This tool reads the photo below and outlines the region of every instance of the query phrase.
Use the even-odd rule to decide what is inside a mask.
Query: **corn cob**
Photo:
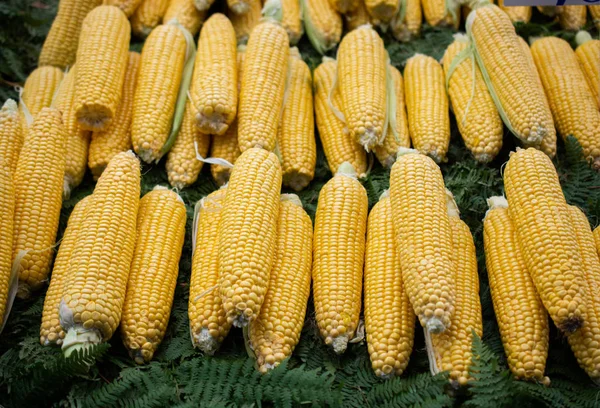
[[[358,0],[328,0],[332,7],[339,13],[344,13],[355,10],[358,6]]]
[[[289,57],[288,94],[278,131],[278,145],[280,153],[283,176],[283,184],[297,191],[304,189],[314,177],[316,161],[316,145],[314,133],[314,122],[311,73],[309,67],[302,59],[300,55]]]
[[[59,111],[54,108],[43,108],[29,130],[21,151],[14,176],[15,192],[15,203],[13,258],[20,257],[19,282],[19,298],[28,298],[31,292],[41,288],[48,276],[59,221],[62,199],[63,178],[65,166],[65,144],[66,136]]]
[[[269,285],[264,302],[257,319],[251,322],[249,329],[250,342],[256,354],[259,370],[264,373],[274,368],[291,355],[299,340],[304,321],[310,289],[312,257],[313,228],[311,219],[303,209],[298,196],[284,193],[281,197],[277,234],[277,246],[274,264],[270,274]]]
[[[75,80],[75,106],[77,119],[82,128],[95,131],[107,128],[114,116],[122,95],[122,88],[127,66],[130,35],[130,26],[122,11],[113,6],[99,6],[89,13],[83,23],[77,55],[77,68]]]
[[[534,42],[531,48],[534,60],[539,72],[559,134],[565,139],[569,135],[574,136],[582,146],[585,157],[589,160],[594,161],[596,166],[600,166],[600,114],[591,91],[580,67],[575,53],[566,41],[555,37],[545,37]],[[577,105],[577,109],[572,108]]]
[[[193,345],[200,348],[204,353],[211,355],[215,352],[231,328],[231,323],[227,319],[218,287],[219,272],[218,263],[218,244],[219,224],[226,193],[226,188],[222,188],[205,197],[197,203],[194,222],[195,244],[193,248],[192,266],[188,312],[190,324],[190,331]]]
[[[144,0],[105,0],[102,4],[108,5],[115,6],[121,9],[128,18],[133,15],[133,14],[142,2]]]
[[[82,24],[84,19],[89,12],[96,7],[102,4],[102,0],[61,0],[58,7],[58,11],[46,38],[39,56],[38,66],[42,67],[47,65],[59,67],[63,69],[73,64],[75,60]]]
[[[397,138],[390,129],[382,144],[375,147],[374,152],[377,158],[382,165],[387,168],[391,168],[395,161],[398,150],[401,147],[410,148],[410,139],[408,127],[408,123],[405,104],[404,87],[402,75],[396,68],[390,65],[388,68],[394,83],[396,116],[395,121]]]
[[[340,42],[343,27],[341,15],[335,9],[328,0],[300,0],[303,19],[306,33],[314,49],[321,54],[323,54],[332,49]]]
[[[314,104],[316,120],[319,135],[330,171],[335,174],[342,162],[349,162],[357,173],[359,178],[365,177],[367,168],[366,152],[348,133],[343,124],[334,114],[327,103],[331,89],[334,84],[337,70],[337,64],[335,60],[324,58],[322,63],[314,70]],[[341,97],[339,89],[334,89],[331,99],[334,105],[341,108]]]
[[[21,118],[19,115],[17,103],[11,99],[7,99],[0,110],[0,155],[3,161],[1,167],[8,170],[13,177],[15,173],[18,159],[22,147],[25,132],[23,128]]]
[[[591,36],[588,32],[582,31],[577,34],[576,38],[578,45],[576,51],[576,55],[581,69],[588,83],[590,89],[597,103],[599,110],[600,108],[600,64],[597,63],[600,59],[600,40],[592,40]]]
[[[195,108],[197,125],[202,132],[208,134],[223,135],[236,116],[238,97],[237,87],[238,77],[236,59],[236,34],[230,21],[223,14],[215,13],[208,19],[201,30],[190,92],[191,98]]]
[[[517,241],[515,228],[509,214],[508,203],[504,197],[498,196],[487,199],[489,207],[484,219],[484,241],[486,265],[494,308],[509,368],[517,379],[537,381],[549,385],[550,381],[544,374],[548,352],[549,332],[547,314],[528,271]]]
[[[169,0],[142,0],[142,1],[133,14],[130,19],[131,25],[131,29],[134,35],[141,38],[147,38],[153,29],[157,27],[161,22],[165,14],[169,4]]]
[[[16,283],[18,282],[17,277],[18,271],[14,269],[12,265],[13,245],[15,198],[15,188],[11,171],[9,167],[4,165],[0,167],[0,220],[2,223],[2,229],[0,229],[0,332],[1,332],[7,319],[14,300]]]
[[[364,0],[367,9],[372,18],[384,24],[389,23],[391,19],[396,13],[399,7],[399,2],[394,0]]]
[[[250,2],[252,0],[227,0],[227,3],[228,9],[237,14],[243,14],[248,13],[251,7]]]
[[[49,107],[60,84],[64,76],[62,71],[58,68],[50,66],[42,66],[34,70],[28,77],[24,85],[21,97],[20,109],[29,127],[37,114],[45,107]]]
[[[262,16],[261,12],[262,8],[262,4],[260,0],[247,0],[250,7],[247,13],[239,14],[233,13],[229,9],[228,16],[234,29],[238,45],[239,44],[246,44],[251,33],[255,26],[259,24]]]
[[[361,144],[368,151],[382,142],[385,135],[387,114],[386,63],[387,57],[383,42],[375,30],[368,26],[363,26],[347,34],[342,41],[338,51],[337,86],[340,90],[346,123],[351,136]]]
[[[483,329],[481,303],[479,297],[479,282],[477,268],[477,260],[475,247],[470,229],[460,218],[459,211],[451,193],[447,191],[448,196],[447,201],[452,239],[452,261],[455,267],[456,295],[456,305],[451,328],[440,334],[433,334],[425,333],[431,370],[433,375],[437,374],[441,371],[449,371],[450,383],[460,386],[466,386],[470,378],[469,369],[471,364],[473,332],[478,336],[482,336]]]
[[[340,354],[346,351],[348,341],[353,340],[358,325],[361,306],[361,300],[366,228],[367,224],[368,202],[366,190],[356,179],[356,173],[350,164],[345,161],[338,169],[337,174],[320,190],[315,220],[313,252],[313,293],[317,323],[322,337],[327,345],[332,346],[335,353]]]
[[[274,150],[277,137],[277,130],[284,101],[284,94],[288,64],[289,50],[287,33],[280,25],[267,21],[256,26],[249,38],[242,74],[242,84],[239,97],[238,122],[238,139],[239,147],[242,152],[250,148],[261,147],[270,151]]]
[[[446,0],[421,0],[422,7],[425,20],[430,26],[445,27],[451,27],[457,30],[460,23],[460,3],[456,2],[455,5],[450,8],[450,4],[455,2],[449,2]]]
[[[282,19],[281,23],[288,33],[290,44],[295,45],[299,41],[303,34],[302,12],[300,0],[281,0]]]
[[[90,344],[97,344],[110,339],[120,323],[122,310],[136,239],[136,221],[138,210],[140,187],[140,163],[132,152],[128,151],[115,155],[99,179],[94,191],[92,205],[86,213],[77,241],[81,244],[75,247],[67,268],[64,289],[59,308],[59,315],[61,326],[66,333],[62,348],[67,358],[73,351],[80,350]]]
[[[211,147],[211,157],[223,159],[234,165],[235,162],[241,153],[238,146],[238,142],[237,121],[234,121],[225,134],[221,136],[213,137]],[[217,164],[211,164],[211,173],[213,178],[217,185],[222,186],[228,182],[232,168]]]
[[[366,7],[364,0],[359,0],[358,5],[356,9],[352,11],[344,13],[343,17],[344,17],[345,26],[347,31],[351,31],[363,25],[372,23],[372,19]]]
[[[519,150],[510,157],[504,172],[504,185],[509,204],[509,212],[514,223],[520,248],[525,258],[525,262],[546,309],[560,330],[568,334],[575,332],[584,322],[585,311],[583,273],[582,262],[575,243],[575,231],[569,220],[568,208],[553,164],[546,155],[532,148]],[[540,259],[548,259],[548,262],[540,262]]]
[[[125,79],[123,83],[122,97],[113,120],[106,130],[92,133],[89,149],[88,160],[88,165],[95,180],[98,179],[112,158],[117,154],[131,149],[131,126],[134,94],[136,87],[140,63],[140,54],[136,52],[129,52],[128,62]]]
[[[135,151],[143,161],[149,163],[160,159],[162,149],[169,135],[180,85],[186,53],[186,40],[182,31],[175,25],[168,24],[159,26],[153,31],[144,44],[141,56],[140,70],[133,103],[132,136],[132,143]]]
[[[512,6],[508,7],[504,5],[504,0],[498,0],[498,4],[499,8],[507,14],[510,19],[512,23],[527,23],[531,20],[532,12],[532,6]]]
[[[407,42],[419,36],[420,34],[423,17],[422,18],[421,0],[402,0],[400,3],[399,9],[393,18],[391,22],[392,33],[398,41]]]
[[[272,153],[259,148],[251,148],[241,154],[237,161],[230,178],[219,227],[218,247],[219,253],[219,287],[228,322],[232,323],[237,327],[243,327],[258,316],[269,282],[269,278],[275,255],[277,221],[279,210],[279,194],[282,176],[278,158]]]
[[[592,18],[593,22],[597,29],[600,29],[600,5],[592,6],[594,5],[588,5],[588,9]]]
[[[569,343],[579,364],[586,372],[593,381],[600,384],[600,303],[596,297],[600,288],[600,261],[596,249],[594,238],[586,215],[577,207],[568,205],[570,220],[575,232],[584,270],[584,282],[586,293],[586,320],[582,328],[568,337]]]
[[[396,247],[399,254],[403,280],[406,284],[406,291],[422,326],[432,333],[442,332],[451,327],[451,319],[454,312],[456,286],[455,277],[455,268],[452,262],[452,235],[446,207],[446,196],[444,182],[440,169],[430,157],[420,154],[415,150],[402,149],[392,169],[390,177],[390,191],[393,213],[393,222],[396,234]]]
[[[558,16],[560,25],[563,30],[572,31],[577,31],[582,29],[586,24],[587,13],[587,9],[585,5],[579,5],[581,6],[574,5],[576,6],[562,6],[559,8],[559,12]]]
[[[497,99],[497,109],[505,113],[504,121],[518,138],[525,143],[538,146],[547,134],[555,132],[551,114],[544,101],[544,91],[538,87],[534,72],[529,65],[527,58],[521,47],[513,25],[507,15],[496,6],[490,5],[478,8],[470,13],[466,23],[467,31],[475,45],[480,67],[485,77],[486,71],[489,78],[488,87],[492,87]]]
[[[444,72],[440,64],[434,58],[421,54],[417,54],[407,61],[404,73],[404,78],[408,123],[411,139],[415,148],[422,153],[430,156],[438,163],[445,162],[450,139],[450,123],[448,107],[448,98],[446,94]]]
[[[448,95],[457,120],[458,127],[466,146],[470,150],[477,161],[485,163],[494,159],[502,147],[503,129],[503,123],[491,96],[488,91],[482,75],[472,56],[466,58],[461,62],[457,64],[456,57],[470,45],[469,40],[461,36],[456,36],[454,41],[447,49],[443,58],[443,66],[448,83]]]
[[[196,6],[195,8],[194,0],[170,0],[163,17],[163,22],[168,23],[173,20],[176,20],[194,36],[199,32],[202,25],[206,18],[207,13],[206,10],[199,10]]]
[[[133,360],[138,364],[148,363],[164,337],[170,315],[177,279],[179,262],[185,237],[186,209],[180,196],[164,187],[157,186],[139,201],[136,241],[125,298],[123,305],[121,331],[123,342]]]
[[[44,302],[40,332],[40,343],[44,346],[54,344],[61,345],[65,337],[65,333],[60,325],[59,318],[59,306],[63,291],[69,262],[71,258],[81,232],[81,226],[84,221],[88,210],[92,205],[92,195],[89,195],[78,202],[74,208],[69,218],[52,271],[50,283],[45,297]]]
[[[385,378],[401,375],[408,364],[413,344],[415,316],[404,288],[399,260],[397,256],[392,219],[392,209],[388,189],[369,213],[368,222],[364,274],[364,310],[368,349],[373,369],[376,375]]]
[[[54,105],[62,114],[62,120],[66,134],[65,151],[65,162],[63,196],[68,199],[72,190],[80,184],[84,176],[87,167],[88,151],[90,140],[90,132],[82,129],[79,125],[75,114],[74,103],[75,88],[76,64],[71,69],[67,74],[57,91]]]

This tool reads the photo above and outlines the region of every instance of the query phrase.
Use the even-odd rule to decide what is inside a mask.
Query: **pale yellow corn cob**
[[[504,6],[504,0],[498,0],[498,5],[501,10],[505,12],[513,23],[527,23],[531,20],[532,12],[532,6],[509,6],[511,7]]]
[[[0,231],[0,332],[4,326],[4,323],[8,317],[14,296],[15,279],[18,271],[13,270],[12,264],[13,252],[14,219],[15,201],[15,188],[11,171],[7,166],[3,165],[0,168],[0,220],[2,224]]]
[[[585,5],[574,5],[570,6],[561,6],[558,8],[559,13],[558,16],[560,25],[563,30],[572,31],[577,31],[582,29],[586,25],[587,15],[587,9]]]
[[[131,25],[131,29],[134,35],[141,38],[147,38],[153,29],[157,27],[161,22],[165,14],[169,4],[169,0],[142,0],[142,1],[133,14],[130,19]]]
[[[404,17],[403,19],[401,14],[400,9],[393,18],[391,22],[391,26],[394,37],[399,41],[407,42],[419,36],[420,34],[423,17],[422,18],[421,0],[401,0],[406,4],[400,6],[400,8],[405,7]]]
[[[329,2],[336,11],[340,13],[345,13],[349,11],[355,10],[358,6],[358,0],[328,0]]]
[[[249,8],[248,12],[241,14],[234,13],[230,9],[228,12],[228,16],[234,29],[238,45],[239,44],[246,44],[251,33],[255,26],[258,25],[262,17],[261,10],[262,12],[262,4],[260,0],[248,0]]]
[[[303,19],[306,33],[311,43],[317,52],[323,54],[336,46],[340,42],[343,27],[341,15],[335,9],[328,0],[300,0]]]
[[[302,15],[300,0],[281,0],[282,19],[281,23],[288,33],[290,44],[295,45],[299,41],[303,34],[304,30],[303,28]]]
[[[54,108],[44,108],[37,116],[29,130],[21,151],[13,178],[15,186],[15,203],[13,258],[20,257],[19,282],[19,290],[17,295],[21,298],[28,298],[31,292],[40,289],[46,281],[49,273],[58,226],[62,201],[63,179],[65,164],[65,144],[66,136],[59,111]]]
[[[600,40],[596,39],[592,40],[590,34],[586,32],[579,32],[576,37],[578,45],[576,52],[577,59],[587,81],[590,89],[598,105],[600,111],[600,65],[598,62],[600,59]]]
[[[102,4],[108,5],[115,6],[121,9],[125,14],[129,18],[135,11],[139,6],[143,0],[105,0]]]
[[[2,159],[1,167],[6,168],[13,177],[15,173],[18,159],[23,143],[25,131],[23,128],[22,121],[18,111],[17,103],[11,99],[7,99],[0,110],[0,156]]]
[[[168,23],[175,19],[194,36],[199,32],[202,25],[206,18],[207,12],[206,10],[200,10],[194,5],[199,3],[192,0],[170,0],[163,17],[163,23]]]
[[[357,8],[352,11],[347,12],[343,14],[346,30],[351,31],[363,25],[372,23],[372,18],[367,9],[364,0],[359,0]]]
[[[31,72],[24,85],[21,97],[20,109],[26,121],[27,125],[31,125],[31,122],[42,109],[42,108],[51,106],[53,100],[56,92],[63,78],[64,75],[60,68],[49,66],[42,66]]]
[[[451,3],[446,0],[422,0],[421,3],[425,20],[430,26],[447,27],[451,27],[457,30],[460,23],[460,16],[461,18],[459,2],[458,1],[451,11],[447,6],[447,4]]]

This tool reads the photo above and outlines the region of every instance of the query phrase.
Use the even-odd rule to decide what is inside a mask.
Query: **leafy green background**
[[[241,331],[234,328],[215,357],[208,357],[193,349],[189,336],[187,310],[191,252],[191,217],[194,203],[216,188],[206,167],[194,186],[180,193],[188,208],[187,238],[180,264],[180,273],[168,332],[152,363],[143,367],[135,366],[125,350],[117,333],[108,344],[97,347],[89,353],[64,360],[59,349],[40,346],[39,329],[44,293],[28,301],[17,301],[0,340],[0,404],[5,407],[49,406],[64,407],[161,407],[175,405],[183,407],[322,406],[367,407],[444,407],[456,406],[498,407],[519,405],[523,407],[594,407],[599,405],[600,394],[577,364],[565,339],[552,326],[547,372],[552,381],[551,388],[512,380],[507,368],[489,291],[482,244],[482,220],[486,210],[486,197],[503,193],[501,167],[515,147],[515,141],[507,134],[502,152],[490,166],[476,163],[465,149],[454,123],[448,164],[442,166],[447,186],[454,193],[464,219],[471,229],[477,246],[484,320],[483,340],[476,339],[474,346],[473,374],[477,381],[467,390],[451,390],[444,375],[430,376],[422,333],[417,329],[414,349],[408,369],[402,377],[384,381],[373,376],[365,344],[352,344],[344,355],[336,356],[323,345],[317,330],[311,300],[301,339],[292,358],[269,375],[262,376],[255,370],[253,360],[247,357]],[[56,11],[56,0],[5,0],[0,5],[0,100],[17,96],[13,86],[23,83],[28,73],[35,68],[39,51]],[[565,145],[560,141],[556,164],[568,202],[582,207],[595,227],[600,216],[600,177],[583,162],[578,144],[572,138]],[[422,38],[408,44],[396,43],[388,34],[384,37],[393,64],[402,70],[405,60],[417,51],[439,59],[452,39],[452,31],[424,27]],[[300,196],[309,214],[314,217],[319,190],[331,175],[320,148],[315,179]],[[558,35],[573,43],[574,34],[559,31],[558,23],[549,22],[536,13],[532,23],[516,27],[522,36]],[[376,163],[364,183],[371,207],[388,184],[389,173]],[[89,173],[83,183],[62,206],[60,237],[75,203],[93,191],[94,183]],[[144,166],[142,184],[144,194],[158,184],[168,185],[163,163],[156,166]],[[313,70],[321,59],[303,38],[299,48]],[[142,44],[134,43],[132,47],[140,49]]]

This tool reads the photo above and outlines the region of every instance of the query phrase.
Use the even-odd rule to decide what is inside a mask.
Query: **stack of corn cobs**
[[[205,161],[220,188],[195,204],[189,308],[190,332],[193,345],[212,355],[233,326],[241,327],[263,373],[289,357],[298,343],[312,286],[317,325],[325,343],[338,353],[366,337],[374,373],[386,378],[402,374],[411,356],[416,317],[424,330],[432,373],[448,371],[455,387],[468,384],[473,335],[483,335],[476,255],[473,239],[436,163],[445,162],[450,136],[450,104],[465,144],[478,162],[490,162],[501,149],[504,124],[524,146],[512,155],[504,171],[506,197],[491,197],[484,224],[486,260],[494,304],[509,365],[516,378],[548,383],[544,370],[548,348],[548,314],[568,339],[580,364],[594,380],[600,380],[600,300],[591,295],[600,289],[600,229],[594,235],[582,211],[566,204],[551,158],[556,152],[556,135],[577,137],[590,164],[600,167],[600,42],[580,31],[576,52],[562,38],[537,38],[531,47],[514,32],[513,21],[528,21],[532,10],[471,3],[464,36],[458,34],[440,62],[419,53],[408,60],[403,75],[391,65],[381,38],[371,25],[390,25],[398,39],[408,40],[419,33],[422,5],[417,1],[283,0],[262,5],[259,0],[228,0],[229,18],[218,13],[205,20],[211,0],[119,0],[101,1],[61,0],[58,14],[42,50],[39,67],[27,79],[18,104],[8,99],[0,112],[0,215],[4,219],[0,243],[1,315],[5,323],[14,297],[28,298],[48,282],[62,201],[81,181],[88,166],[97,182],[94,192],[74,207],[52,268],[40,332],[40,343],[61,345],[66,355],[110,339],[119,326],[124,344],[137,364],[149,362],[164,336],[171,309],[185,233],[186,208],[178,194],[161,186],[140,197],[140,160],[152,164],[165,156],[169,182],[177,191],[194,184]],[[295,194],[281,194],[282,185],[298,191],[308,186],[314,175],[316,152],[313,112],[326,159],[334,176],[320,191],[314,227]],[[371,151],[390,172],[390,188],[369,213],[367,193],[358,180],[368,174],[367,153]],[[341,40],[341,12],[351,30],[342,39],[335,59],[325,58],[312,74],[294,44],[302,35],[302,22],[315,49],[325,53]],[[422,0],[424,15],[430,25],[456,25],[462,13],[440,0]],[[586,8],[543,9],[556,15],[565,28],[578,30],[585,22]],[[130,33],[146,39],[141,54],[129,51]],[[364,327],[360,320],[364,282]],[[597,19],[599,6],[589,7]]]

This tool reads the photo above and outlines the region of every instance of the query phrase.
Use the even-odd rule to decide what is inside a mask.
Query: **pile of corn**
[[[443,0],[267,0],[227,0],[228,13],[208,15],[213,0],[63,0],[41,53],[38,68],[27,78],[19,102],[6,101],[0,113],[0,215],[4,220],[0,243],[0,316],[5,323],[15,296],[26,299],[45,285],[50,274],[62,201],[81,183],[88,166],[97,183],[93,193],[75,205],[54,261],[40,329],[40,343],[61,345],[66,355],[110,339],[120,325],[122,341],[136,363],[149,363],[167,330],[184,239],[187,210],[178,194],[160,185],[140,199],[140,160],[153,164],[163,159],[170,184],[177,190],[194,185],[205,162],[220,188],[196,203],[193,222],[189,315],[192,344],[208,354],[214,354],[232,327],[242,327],[262,373],[269,371],[291,355],[301,336],[312,282],[316,323],[324,342],[339,354],[365,337],[375,374],[385,378],[403,374],[412,351],[416,317],[423,328],[432,374],[448,370],[453,386],[468,384],[473,332],[481,337],[483,327],[474,239],[443,179],[438,163],[445,163],[450,141],[450,106],[465,144],[478,162],[491,162],[501,150],[505,125],[525,147],[512,155],[504,172],[507,199],[493,196],[484,224],[486,261],[494,304],[510,368],[517,378],[549,383],[544,371],[548,348],[548,314],[567,337],[581,366],[598,382],[600,378],[600,304],[592,295],[600,284],[600,232],[593,234],[582,211],[566,204],[551,159],[556,153],[556,134],[576,136],[588,161],[600,168],[600,42],[580,31],[576,52],[560,37],[533,38],[531,47],[515,33],[513,22],[528,22],[533,10],[459,1],[452,8]],[[440,62],[419,53],[407,60],[403,75],[392,64],[376,27],[390,28],[399,41],[407,41],[420,34],[421,6],[428,25],[458,27],[462,9],[469,7],[465,34],[457,34]],[[314,179],[316,157],[315,124],[333,177],[320,191],[314,226],[296,194],[280,194],[283,186],[300,192]],[[390,188],[369,212],[367,194],[359,180],[369,174],[368,153],[390,170]],[[586,23],[586,7],[571,6],[539,10],[558,19],[564,30],[580,30]],[[326,57],[312,73],[295,46],[305,30],[314,48],[323,53],[339,45],[336,59]],[[128,51],[132,35],[146,39],[141,53]],[[342,39],[342,13],[349,31]],[[596,17],[600,6],[588,6]]]

